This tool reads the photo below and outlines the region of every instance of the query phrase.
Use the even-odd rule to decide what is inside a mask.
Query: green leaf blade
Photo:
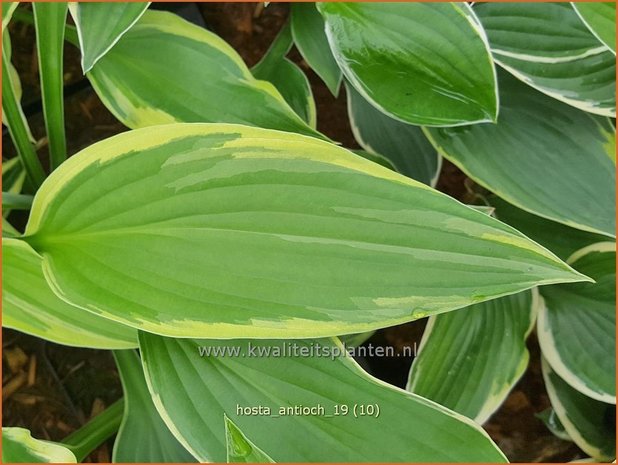
[[[572,6],[594,35],[612,50],[615,55],[616,49],[616,4],[613,2],[572,2]]]
[[[92,146],[68,160],[36,194],[25,238],[44,258],[45,272],[55,291],[74,304],[130,326],[172,336],[257,337],[312,337],[361,332],[450,310],[545,283],[580,281],[586,278],[513,229],[430,188],[323,141],[287,133],[233,125],[176,124],[128,132]]]
[[[476,4],[475,9],[487,33],[495,61],[521,81],[546,94],[578,109],[603,116],[615,117],[615,80],[616,70],[615,55],[592,35],[569,4],[556,2],[521,3],[513,2],[488,3]]]
[[[616,364],[615,357],[607,354],[614,354],[616,349],[615,335],[616,329],[615,301],[616,297],[616,244],[612,242],[604,242],[589,246],[575,253],[569,261],[574,267],[595,279],[595,283],[549,286],[540,290],[545,303],[539,314],[538,325],[538,337],[544,356],[561,378],[587,396],[602,402],[616,403],[616,386],[615,382]]]
[[[136,331],[126,326],[117,324],[70,305],[57,297],[49,287],[43,275],[41,257],[22,240],[3,238],[2,243],[2,291],[2,325],[7,327],[57,343],[71,346],[110,349],[130,348],[137,346]]]
[[[473,12],[466,4],[444,3],[320,3],[319,10],[325,19],[327,36],[334,55],[347,80],[374,106],[390,116],[408,123],[436,126],[450,126],[480,122],[495,121],[498,112],[495,71],[486,39]]]
[[[248,439],[236,424],[225,415],[225,425],[227,452],[227,463],[275,463],[272,459]]]
[[[2,463],[77,463],[75,455],[68,449],[59,444],[41,440],[34,439],[31,435],[30,431],[23,428],[13,427],[2,427]]]
[[[325,83],[330,91],[335,97],[338,95],[342,79],[342,73],[331,51],[325,31],[324,21],[317,9],[315,3],[291,3],[291,21],[292,33],[296,46],[304,59]]]
[[[114,355],[121,379],[123,387],[125,402],[125,408],[122,422],[114,443],[112,459],[113,463],[191,463],[196,461],[193,457],[174,437],[159,415],[154,405],[145,380],[140,359],[135,351],[115,351]]]
[[[176,122],[238,123],[299,133],[320,138],[326,138],[306,124],[293,110],[273,85],[265,81],[256,80],[236,52],[224,41],[209,31],[191,24],[173,14],[148,10],[142,17],[92,69],[88,76],[101,100],[121,122],[131,128],[136,128]],[[166,93],[161,92],[161,82],[166,82]]]
[[[226,457],[225,434],[223,420],[224,413],[235,422],[239,428],[277,462],[363,462],[368,461],[407,462],[468,460],[475,461],[504,462],[504,457],[480,427],[461,417],[432,403],[370,377],[349,357],[333,352],[344,349],[337,340],[296,341],[300,350],[321,350],[334,356],[303,357],[286,355],[279,357],[252,357],[200,356],[200,348],[223,349],[227,345],[218,341],[164,338],[140,332],[140,345],[144,359],[145,372],[159,409],[177,432],[192,448],[195,455],[203,461],[223,461]],[[350,405],[350,414],[330,417],[321,416],[284,415],[280,417],[239,415],[237,408],[263,406],[277,416],[280,407],[309,406],[323,406],[325,414],[333,414],[335,405]],[[248,354],[250,343],[259,350],[282,350],[282,341],[229,341],[228,348],[236,347]],[[380,411],[379,417],[361,416],[355,418],[351,404],[378,404]],[[191,402],[198,395],[205,408],[196,411]],[[322,438],[330,438],[328,447],[315,447]],[[170,390],[171,386],[182,386],[184,391]],[[385,427],[394,423],[400,425],[396,429]],[[377,442],[384,447],[375,448]]]
[[[99,59],[104,56],[139,19],[144,13],[151,2],[121,2],[115,3],[93,2],[78,2],[70,4],[70,10],[76,26],[82,55],[82,67],[84,74],[90,71]]]
[[[615,130],[609,120],[582,112],[542,95],[503,72],[499,75],[502,107],[500,121],[494,125],[478,125],[454,128],[424,128],[430,140],[440,153],[458,166],[474,180],[515,206],[545,218],[579,229],[615,237],[615,160],[611,157],[615,151]]]
[[[533,326],[537,310],[532,291],[524,292],[474,305],[467,309],[431,317],[425,331],[418,356],[413,361],[407,389],[416,394],[434,401],[483,424],[502,403],[511,389],[523,374],[528,364],[529,356],[525,341]]]

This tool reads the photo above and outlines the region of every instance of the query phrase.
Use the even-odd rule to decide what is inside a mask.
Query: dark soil
[[[3,363],[3,425],[29,427],[35,437],[60,441],[122,395],[121,386],[111,353],[107,351],[69,348],[40,340],[8,329],[2,329]],[[531,365],[504,404],[484,427],[512,461],[535,462],[539,461],[562,462],[584,457],[574,444],[556,439],[534,415],[550,406],[540,372],[539,351],[535,338],[530,336]],[[255,64],[265,52],[289,14],[287,4],[272,3],[264,9],[263,3],[206,3],[197,5],[187,4],[157,4],[156,9],[171,8],[194,22],[205,25],[226,40],[238,51],[249,66]],[[101,103],[81,74],[78,52],[68,44],[65,51],[66,125],[69,154],[73,154],[92,143],[126,130]],[[35,137],[40,138],[39,151],[42,161],[48,157],[42,120],[34,33],[30,26],[13,22],[10,27],[13,46],[13,61],[20,74],[24,91],[23,102]],[[319,130],[346,147],[357,148],[349,126],[344,89],[336,99],[302,59],[294,48],[289,55],[308,74],[316,101]],[[425,324],[423,320],[377,331],[365,344],[392,346],[399,354],[405,346],[418,346]],[[438,184],[439,189],[460,200],[470,203],[474,201],[480,189],[453,165],[445,161]],[[374,375],[400,387],[404,387],[412,357],[365,359],[362,364]],[[108,442],[88,457],[91,462],[110,462],[111,446]],[[3,158],[10,158],[15,154],[10,137],[3,137]],[[9,218],[16,227],[23,228],[27,217],[22,214]]]

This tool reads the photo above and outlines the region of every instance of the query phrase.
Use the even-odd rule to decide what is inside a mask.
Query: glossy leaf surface
[[[51,175],[36,196],[26,231],[26,240],[42,255],[47,279],[62,298],[83,308],[140,329],[171,336],[228,338],[239,337],[313,337],[361,332],[442,312],[546,283],[581,281],[584,277],[515,230],[428,187],[328,143],[303,136],[236,125],[175,124],[124,133],[91,146],[70,159]]]
[[[219,37],[170,13],[148,10],[142,17],[92,69],[88,76],[102,101],[121,122],[131,128],[135,128],[175,122],[190,122],[237,123],[301,133],[321,137],[292,110],[272,84],[255,79],[238,54]],[[165,82],[165,93],[161,88],[161,82]]]
[[[615,130],[609,120],[579,111],[535,91],[505,73],[500,73],[501,116],[497,125],[488,124],[454,128],[426,128],[426,132],[440,153],[461,168],[474,180],[512,204],[537,215],[583,230],[615,237]]]
[[[91,313],[75,307],[61,300],[52,292],[43,275],[41,257],[26,243],[22,240],[2,238],[2,322],[3,326],[61,344],[73,346],[111,349],[137,347],[136,331],[128,327],[97,316]]]
[[[395,168],[398,172],[424,183],[433,186],[437,181],[441,164],[441,158],[419,127],[407,124],[389,117],[371,105],[350,85],[346,85],[346,91],[350,124],[356,141],[367,151],[386,158]]]
[[[200,351],[226,350],[226,345],[218,341],[165,338],[140,332],[140,343],[147,379],[156,404],[168,423],[185,445],[202,461],[224,461],[226,457],[224,413],[276,462],[366,462],[479,461],[502,462],[506,460],[486,434],[479,427],[468,420],[424,399],[388,385],[368,375],[347,355],[337,354],[344,349],[337,340],[294,341],[298,351],[322,351],[326,356],[295,356],[280,352],[283,356],[229,356],[219,355],[201,356]],[[285,341],[251,340],[229,341],[228,349],[236,348],[247,355],[253,350],[284,350]],[[313,407],[322,406],[325,415],[279,415],[281,407],[307,406]],[[354,415],[353,404],[379,406],[379,417]],[[274,416],[238,415],[238,407],[268,407]],[[349,405],[348,415],[334,416],[335,405]],[[193,399],[200,399],[201,408],[195,409]]]
[[[615,55],[596,39],[588,30],[569,3],[549,2],[527,3],[508,2],[492,3],[478,3],[474,8],[487,33],[495,60],[519,79],[544,93],[579,109],[604,116],[615,116],[615,80],[616,70]]]
[[[366,100],[389,116],[414,124],[448,126],[495,120],[498,112],[496,91],[495,72],[485,36],[469,6],[464,3],[389,3],[379,2],[356,3],[324,2],[317,7],[325,19],[327,37],[334,55],[345,77]]]

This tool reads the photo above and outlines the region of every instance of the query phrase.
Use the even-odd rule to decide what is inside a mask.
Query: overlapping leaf
[[[273,85],[264,81],[256,80],[236,52],[219,37],[170,13],[147,10],[139,21],[93,67],[88,76],[102,101],[118,119],[130,128],[135,128],[174,122],[221,122],[245,124],[323,137],[296,115]]]
[[[250,441],[238,427],[225,415],[225,430],[227,453],[227,463],[273,463],[274,461],[258,447]]]
[[[615,237],[615,130],[608,119],[582,112],[537,92],[503,72],[500,76],[501,113],[499,122],[494,125],[487,124],[453,128],[425,128],[427,134],[440,153],[460,167],[474,180],[514,205],[540,216],[580,229]]]
[[[367,102],[352,86],[346,84],[346,92],[348,107],[348,113],[352,130],[357,141],[366,151],[385,158],[391,163],[398,172],[429,185],[435,185],[441,166],[441,158],[425,136],[420,128],[391,118],[378,110]]]
[[[240,429],[276,462],[377,462],[469,461],[504,462],[503,456],[480,427],[460,416],[424,399],[388,385],[369,376],[347,355],[337,340],[295,341],[298,354],[313,350],[310,356],[294,356],[284,348],[290,342],[261,340],[231,341],[227,344],[211,340],[175,339],[140,333],[140,343],[147,380],[157,406],[172,429],[201,461],[225,461],[226,445],[223,419],[225,414],[237,424]],[[280,415],[280,407],[292,409],[296,406],[322,407],[324,415]],[[239,415],[238,407],[260,407],[271,409],[272,415],[252,416]],[[359,415],[358,405],[371,405],[379,407],[379,416]],[[335,406],[348,405],[348,415],[334,415]],[[250,356],[251,351],[272,351],[271,356]],[[236,348],[245,356],[222,352]],[[195,399],[200,401],[200,408],[195,408]],[[280,356],[272,355],[278,350]]]
[[[292,33],[295,44],[304,59],[325,83],[334,96],[338,95],[342,79],[342,73],[331,51],[325,31],[324,21],[317,9],[315,3],[295,2],[290,4]]]
[[[324,2],[317,7],[325,19],[327,37],[334,55],[346,78],[365,99],[381,111],[390,116],[409,123],[439,126],[447,126],[495,120],[498,113],[495,76],[495,71],[485,36],[469,6],[464,3],[370,3]]]
[[[137,347],[136,331],[128,327],[97,316],[62,301],[52,292],[43,275],[41,258],[25,241],[14,239],[2,238],[2,325],[48,340],[65,345],[84,347],[103,348],[111,349]]]
[[[584,277],[515,230],[428,187],[328,143],[303,136],[236,125],[177,124],[132,131],[95,144],[70,159],[50,176],[36,195],[24,238],[43,256],[46,278],[62,298],[86,309],[137,328],[171,336],[228,338],[237,337],[314,337],[361,332],[458,308],[546,283],[581,281]]]
[[[573,2],[572,4],[575,10],[592,32],[596,36],[615,53],[616,49],[616,6],[615,2]]]
[[[569,384],[589,397],[605,402],[616,403],[616,361],[615,357],[616,345],[615,337],[616,331],[616,243],[605,242],[587,247],[575,253],[569,261],[576,269],[595,279],[595,283],[550,286],[540,289],[545,303],[539,314],[538,325],[538,337],[544,355],[555,371]]]
[[[507,2],[493,3],[477,3],[475,10],[487,33],[495,60],[516,77],[544,93],[579,109],[605,116],[615,116],[615,78],[616,72],[615,55],[592,35],[569,4],[550,2],[527,3]]]
[[[123,386],[125,405],[124,416],[115,440],[112,459],[116,463],[186,463],[195,462],[194,458],[174,437],[159,415],[152,400],[145,381],[140,359],[136,351],[116,351],[114,355]]]
[[[71,451],[61,445],[46,441],[34,439],[29,431],[23,428],[11,427],[2,427],[2,463],[77,463],[75,456]]]
[[[511,226],[545,247],[564,260],[568,259],[571,255],[580,249],[592,244],[605,241],[606,237],[602,235],[588,232],[573,228],[564,225],[527,212],[512,205],[492,194],[488,199],[490,204],[495,208],[495,216],[500,220]]]
[[[150,2],[116,2],[112,3],[100,2],[75,2],[70,4],[70,11],[77,28],[82,58],[81,62],[84,73],[90,71],[97,61],[115,45],[120,39],[139,19],[149,6]]]
[[[425,331],[418,356],[414,359],[408,383],[408,390],[445,406],[472,419],[481,424],[499,407],[527,367],[529,356],[525,343],[526,338],[533,326],[536,316],[536,303],[531,290],[509,296],[474,305],[464,310],[431,317]]]
[[[315,129],[316,123],[316,109],[311,88],[307,77],[297,65],[285,57],[292,45],[292,38],[289,23],[286,23],[265,55],[251,71],[256,78],[271,82],[279,91],[285,100],[304,121]]]
[[[608,461],[615,458],[615,419],[615,405],[607,404],[590,398],[574,389],[554,372],[549,364],[543,359],[542,367],[546,387],[553,407],[561,423],[572,440],[584,451],[598,461]]]

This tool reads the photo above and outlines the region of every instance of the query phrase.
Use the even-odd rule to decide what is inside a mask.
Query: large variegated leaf
[[[62,445],[42,440],[34,439],[29,431],[23,428],[13,427],[2,427],[2,463],[77,463],[75,455],[67,448]]]
[[[52,292],[43,275],[41,258],[25,241],[3,237],[2,244],[2,325],[61,344],[72,346],[113,349],[137,347],[136,331],[131,328],[100,317],[73,306],[61,300]]]
[[[235,424],[235,423],[224,414],[225,424],[225,430],[227,453],[227,463],[273,463],[273,460],[250,440],[246,436]]]
[[[193,457],[175,438],[164,423],[154,405],[145,380],[140,359],[136,352],[131,350],[115,351],[114,355],[122,383],[124,394],[124,416],[115,440],[112,458],[114,463],[185,463],[196,462]]]
[[[538,322],[538,337],[544,355],[553,368],[562,378],[576,389],[588,396],[603,402],[616,403],[616,360],[614,355],[616,350],[616,243],[605,242],[589,246],[573,254],[569,261],[576,269],[595,279],[595,283],[549,286],[541,289],[545,305],[540,310]]]
[[[369,376],[348,356],[338,340],[283,341],[251,340],[231,341],[227,344],[211,340],[175,339],[140,333],[140,345],[147,379],[158,409],[181,441],[202,461],[224,461],[226,457],[224,414],[234,421],[243,432],[276,462],[437,462],[460,461],[503,462],[504,457],[481,428],[460,416],[427,400],[391,386]],[[261,406],[273,415],[239,415],[239,409]],[[314,415],[284,414],[302,406],[313,408]],[[195,408],[195,399],[200,401],[200,408]],[[373,415],[360,415],[367,410]]]
[[[432,400],[472,419],[481,424],[501,405],[511,389],[523,374],[528,364],[529,354],[526,348],[525,341],[536,319],[537,294],[529,291],[474,305],[464,310],[431,317],[423,335],[419,354],[413,361],[407,389],[421,396]]]
[[[123,35],[114,47],[99,60],[87,75],[102,101],[118,119],[130,128],[135,128],[174,122],[220,122],[245,124],[323,137],[296,115],[271,83],[255,79],[238,54],[224,41],[212,33],[168,12],[146,11],[139,21]]]
[[[370,104],[350,85],[346,85],[347,104],[351,127],[356,141],[368,152],[386,158],[398,172],[424,183],[432,186],[436,184],[441,165],[441,158],[423,133],[420,128],[394,119],[381,112]]]
[[[564,260],[568,259],[576,251],[592,244],[605,241],[607,237],[603,235],[592,233],[569,227],[527,212],[514,206],[494,195],[490,195],[487,200],[495,209],[495,217],[518,230],[545,247]]]
[[[68,4],[77,29],[82,58],[81,62],[84,73],[90,71],[94,64],[117,43],[120,39],[139,19],[149,6],[150,2],[117,2],[112,3],[100,2],[76,2]]]
[[[487,33],[495,60],[516,77],[550,96],[582,110],[605,116],[615,116],[615,55],[592,35],[568,3],[544,2],[532,3],[510,2],[490,3],[477,3],[475,10]]]
[[[615,2],[573,2],[572,4],[576,11],[595,36],[597,37],[615,53],[616,49],[616,6]]]
[[[552,405],[561,423],[572,440],[584,451],[598,461],[609,461],[615,458],[616,441],[615,434],[616,429],[615,420],[615,405],[603,403],[586,396],[559,377],[546,360],[542,359],[542,366],[545,383]]]
[[[471,178],[514,205],[540,216],[583,230],[615,236],[615,130],[608,119],[582,112],[537,92],[503,72],[500,76],[501,115],[498,123],[452,128],[424,128],[438,151],[465,171]]]
[[[495,120],[498,112],[495,72],[485,35],[470,7],[464,3],[440,3],[404,2],[400,3],[370,2],[365,3],[325,2],[317,6],[325,19],[327,37],[334,55],[346,78],[364,98],[382,112],[408,123],[441,126],[447,126]]]
[[[24,238],[42,255],[47,279],[62,298],[93,312],[147,331],[173,336],[226,338],[239,337],[314,337],[359,332],[400,323],[526,289],[538,284],[581,281],[584,277],[515,230],[428,187],[326,142],[299,135],[235,125],[179,124],[130,131],[91,146],[70,159],[50,176],[35,198]]]
[[[313,2],[294,2],[290,4],[292,33],[295,44],[304,59],[324,82],[334,96],[338,95],[342,79],[342,73],[331,51],[325,31],[324,21]]]

